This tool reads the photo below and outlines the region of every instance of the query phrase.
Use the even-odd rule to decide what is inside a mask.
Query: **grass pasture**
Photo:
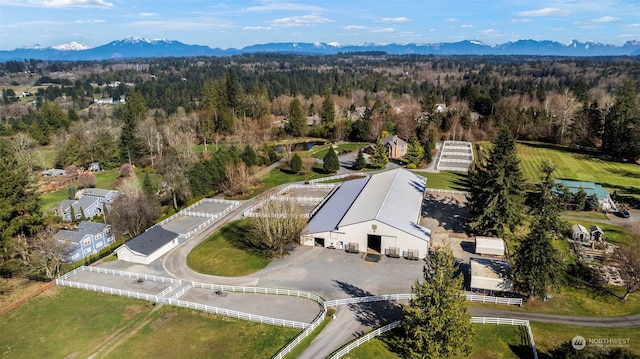
[[[602,159],[597,154],[566,147],[548,144],[523,142],[518,142],[517,147],[518,155],[525,178],[530,183],[537,183],[539,179],[539,171],[540,165],[544,159],[551,161],[557,168],[555,175],[557,179],[570,179],[593,182],[601,184],[611,192],[616,191],[621,195],[627,195],[640,198],[640,166],[634,164],[615,162]]]
[[[466,185],[467,173],[461,172],[442,171],[438,172],[427,172],[415,171],[413,172],[426,178],[427,178],[427,188],[465,191],[467,190]]]
[[[299,330],[244,321],[171,306],[157,306],[150,302],[65,287],[53,287],[53,289],[10,312],[0,318],[0,357],[9,358],[86,358],[96,354],[93,358],[159,358],[163,357],[190,358],[219,357],[224,358],[262,358],[271,356],[298,334]]]
[[[212,275],[233,277],[246,275],[254,273],[268,265],[269,259],[257,254],[251,253],[241,248],[238,242],[241,241],[246,232],[243,227],[244,221],[235,221],[226,225],[211,236],[201,243],[188,254],[187,259],[187,265],[194,270],[201,273]]]

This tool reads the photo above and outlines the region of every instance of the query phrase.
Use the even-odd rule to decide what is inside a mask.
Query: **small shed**
[[[585,227],[579,224],[576,224],[571,227],[571,238],[576,241],[586,242],[590,240],[590,234]]]
[[[590,229],[590,235],[592,240],[596,241],[600,241],[604,240],[604,233],[602,229],[598,226],[597,225],[593,225]]]
[[[483,237],[477,236],[475,240],[476,242],[476,248],[475,250],[476,254],[485,255],[504,257],[505,253],[505,243],[502,238],[490,237]]]
[[[471,280],[470,287],[472,291],[477,291],[490,294],[502,292],[514,292],[511,276],[511,266],[508,261],[484,258],[470,258],[470,264]]]
[[[138,236],[119,247],[116,251],[118,259],[124,261],[143,264],[149,264],[178,245],[178,239],[179,235],[165,229],[160,226],[154,226]]]

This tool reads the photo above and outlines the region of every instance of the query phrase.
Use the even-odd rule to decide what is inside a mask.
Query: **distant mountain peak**
[[[51,47],[54,49],[64,51],[73,51],[86,50],[90,48],[90,47],[79,43],[74,41],[69,42],[53,46]]]
[[[32,45],[28,45],[20,47],[20,49],[37,50],[41,50],[47,48],[39,44],[34,44]]]

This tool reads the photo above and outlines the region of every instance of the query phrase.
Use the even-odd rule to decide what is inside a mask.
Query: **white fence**
[[[532,349],[533,353],[534,359],[538,359],[538,356],[533,335],[530,324],[528,320],[515,319],[509,318],[478,317],[472,317],[471,320],[472,323],[483,324],[511,325],[522,326],[526,328],[528,335],[529,339],[529,343]]]
[[[292,350],[297,345],[305,338],[314,331],[317,326],[321,323],[327,312],[326,308],[323,308],[322,312],[312,322],[310,326],[304,330],[286,346],[277,353],[273,358],[277,359],[281,359]]]
[[[441,193],[450,194],[456,194],[467,195],[469,192],[464,191],[452,190],[439,189],[431,188],[427,188],[426,191],[427,192]]]
[[[220,218],[227,214],[230,211],[239,206],[240,202],[221,199],[209,198],[204,198],[199,201],[188,207],[176,213],[156,224],[153,226],[161,226],[171,221],[180,216],[185,215],[193,216],[198,217],[209,217],[215,220]],[[228,205],[223,211],[215,214],[211,213],[201,212],[191,210],[204,202],[215,203],[223,203]],[[189,238],[197,230],[193,230],[187,235],[180,235],[180,238]],[[206,221],[207,225],[211,223],[211,221]]]
[[[334,300],[324,302],[325,307],[371,302],[379,301],[398,300],[409,300],[413,297],[411,293],[405,294],[394,294],[371,296],[357,297]],[[517,305],[522,306],[522,298],[512,298],[476,295],[464,293],[467,301],[511,305]]]
[[[81,266],[69,272],[58,278],[61,279],[66,280],[71,277],[82,271],[94,272],[116,276],[147,280],[156,282],[167,283],[173,283],[182,284],[182,281],[179,279],[170,278],[144,274],[110,269],[98,267]]]
[[[222,291],[259,294],[266,294],[277,295],[294,296],[313,300],[326,307],[324,300],[320,297],[312,293],[301,291],[288,289],[274,288],[252,287],[239,286],[221,285],[212,284],[197,282],[191,282],[192,287]]]
[[[523,306],[523,298],[511,298],[503,297],[487,296],[470,294],[466,294],[466,299],[467,301],[487,303],[501,304],[510,305],[514,305]]]
[[[155,302],[161,302],[162,298],[156,295],[152,295],[143,293],[135,292],[113,288],[93,285],[71,281],[66,280],[59,278],[56,280],[56,284],[59,285],[71,287],[105,293],[109,294],[122,296],[139,299]]]
[[[263,206],[264,202],[271,200],[293,200],[302,203],[319,203],[319,205],[315,207],[318,208],[327,197],[310,197],[304,196],[288,197],[281,197],[283,194],[292,189],[333,189],[337,187],[337,184],[325,184],[311,183],[307,184],[291,184],[284,187],[272,194],[267,196],[263,199],[243,212],[243,217],[248,217],[267,216],[267,214],[261,213],[263,214],[256,213],[259,208]],[[309,214],[302,215],[306,218],[310,218],[315,212],[313,211]]]
[[[309,184],[315,184],[325,182],[342,179],[345,178],[357,176],[364,177],[369,177],[369,174],[365,173],[349,173],[345,174],[337,175],[326,177],[320,178],[312,180],[309,181]]]
[[[412,294],[390,294],[388,295],[369,296],[361,297],[347,298],[343,299],[328,301],[324,302],[325,307],[331,307],[333,306],[344,305],[362,303],[381,301],[398,300],[408,300],[412,298]]]
[[[330,358],[332,359],[336,359],[340,358],[355,348],[375,337],[376,337],[384,333],[397,327],[400,323],[400,321],[396,321],[385,326],[377,329],[365,335],[350,343],[345,347],[341,348],[338,352],[334,353]]]

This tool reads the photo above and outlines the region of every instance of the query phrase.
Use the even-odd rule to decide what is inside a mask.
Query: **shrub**
[[[96,178],[93,174],[86,172],[79,175],[77,181],[78,188],[91,188],[96,186]]]
[[[74,176],[78,175],[78,168],[74,165],[69,165],[65,170],[65,175],[68,176]]]
[[[132,166],[128,163],[124,163],[126,164],[121,165],[119,172],[119,176],[122,177],[132,177],[134,172]]]

